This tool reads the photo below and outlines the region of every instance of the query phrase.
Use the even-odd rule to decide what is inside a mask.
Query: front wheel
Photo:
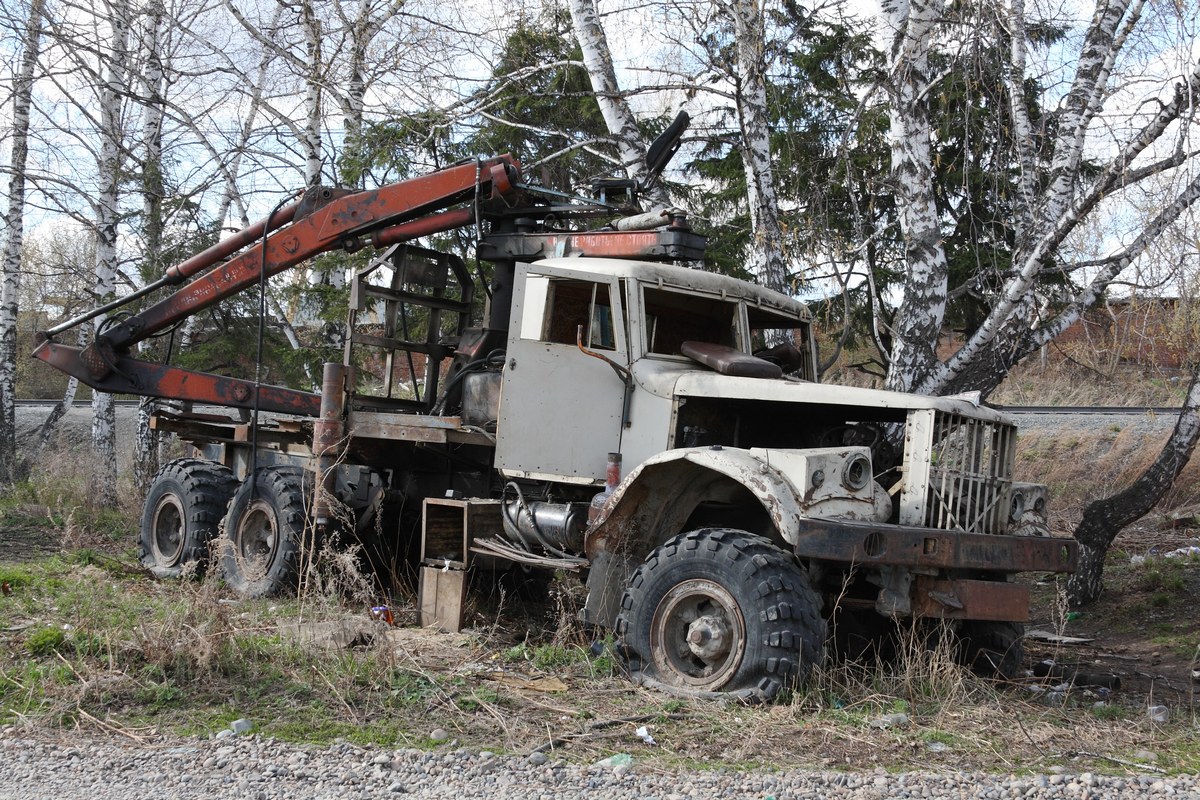
[[[615,627],[630,670],[671,689],[698,693],[725,692],[770,699],[786,686],[804,681],[813,666],[822,662],[826,629],[819,596],[810,587],[807,575],[789,555],[764,538],[731,529],[702,529],[677,536],[654,550],[633,575],[623,597]]]
[[[221,554],[222,575],[229,586],[242,597],[253,598],[296,592],[300,573],[300,562],[306,546],[311,546],[313,538],[304,536],[311,528],[307,524],[306,500],[310,483],[303,469],[287,466],[275,466],[258,469],[253,480],[248,479],[241,485],[231,501],[225,518]]]

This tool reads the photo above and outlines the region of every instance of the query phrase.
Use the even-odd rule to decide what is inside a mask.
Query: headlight
[[[1025,499],[1024,494],[1020,491],[1013,491],[1011,496],[1010,515],[1010,520],[1015,522],[1020,520],[1023,516],[1025,512]]]
[[[859,491],[866,487],[871,479],[871,465],[869,459],[861,454],[855,454],[847,461],[843,469],[842,484],[853,491]]]

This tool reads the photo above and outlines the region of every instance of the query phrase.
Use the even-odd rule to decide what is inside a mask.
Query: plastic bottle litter
[[[632,756],[626,753],[618,753],[596,762],[590,766],[594,768],[613,768],[621,766],[631,766],[633,761]]]
[[[908,715],[904,713],[894,713],[877,718],[869,722],[869,726],[874,728],[883,729],[906,726],[910,722]]]
[[[1159,724],[1164,724],[1168,722],[1169,716],[1169,711],[1167,707],[1161,705],[1149,706],[1147,711],[1149,719],[1153,722]]]

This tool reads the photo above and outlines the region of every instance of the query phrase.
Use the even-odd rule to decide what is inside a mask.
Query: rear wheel
[[[1011,680],[1020,675],[1023,662],[1023,645],[1024,627],[1023,623],[969,620],[963,622],[959,629],[959,653],[961,662],[983,677]]]
[[[154,478],[145,500],[139,536],[140,562],[159,577],[177,577],[190,563],[196,576],[202,575],[207,565],[210,540],[217,535],[227,505],[237,486],[233,473],[223,465],[199,459],[179,459],[166,464]]]
[[[803,681],[814,664],[822,662],[826,628],[819,597],[810,587],[807,575],[789,555],[764,538],[732,529],[703,529],[675,537],[653,551],[633,575],[622,601],[615,627],[630,669],[671,689],[696,692],[732,692],[770,699],[786,686]]]
[[[305,547],[312,545],[312,537],[305,537],[307,517],[305,504],[309,482],[303,469],[287,466],[274,466],[258,470],[253,481],[247,480],[239,488],[229,505],[224,524],[221,558],[222,575],[229,586],[241,596],[253,598],[294,592],[297,588],[300,560]]]

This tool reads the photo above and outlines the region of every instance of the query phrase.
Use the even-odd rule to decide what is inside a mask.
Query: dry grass
[[[58,456],[0,502],[0,511],[22,514],[61,536],[69,553],[82,547],[120,553],[116,559],[74,554],[15,566],[0,548],[0,571],[15,589],[0,605],[0,642],[14,656],[0,664],[0,722],[74,726],[141,739],[160,733],[209,733],[244,715],[266,735],[323,743],[341,736],[355,741],[428,747],[430,730],[444,727],[460,745],[519,753],[540,749],[584,764],[620,751],[655,765],[796,766],[1041,770],[1058,763],[1079,770],[1125,770],[1139,749],[1158,752],[1160,767],[1173,771],[1200,770],[1194,720],[1182,709],[1165,728],[1146,721],[1143,697],[1131,697],[1100,715],[1083,691],[1072,692],[1063,706],[1038,703],[1024,687],[991,684],[958,667],[946,632],[907,628],[896,659],[885,662],[828,664],[778,704],[762,707],[674,698],[632,686],[620,677],[610,649],[593,656],[590,636],[575,623],[579,587],[559,582],[545,604],[525,604],[504,593],[472,599],[471,630],[454,636],[415,628],[391,628],[369,618],[368,606],[386,600],[403,623],[415,620],[412,598],[385,598],[361,571],[356,555],[319,554],[307,560],[305,588],[299,600],[239,601],[215,580],[159,583],[140,571],[126,550],[139,509],[127,507],[111,517],[88,503],[86,458]],[[1052,485],[1057,527],[1066,527],[1088,499],[1120,487],[1158,451],[1130,428],[1026,436],[1019,455],[1022,472]],[[1194,465],[1171,498],[1172,508],[1197,503]],[[874,722],[897,712],[910,718],[907,724],[882,729]],[[648,725],[659,745],[645,745],[633,731]],[[34,653],[30,642],[44,635],[49,647]]]

